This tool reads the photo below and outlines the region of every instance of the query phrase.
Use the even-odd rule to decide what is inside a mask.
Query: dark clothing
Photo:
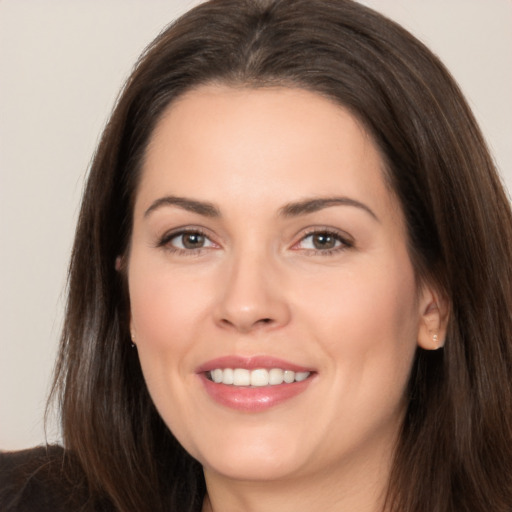
[[[85,477],[83,473],[69,455],[60,446],[42,446],[35,448],[21,451],[0,453],[0,512],[98,512],[104,508],[95,505],[89,497],[89,492]]]

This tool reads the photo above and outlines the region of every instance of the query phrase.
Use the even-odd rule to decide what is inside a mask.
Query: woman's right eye
[[[159,245],[164,246],[172,251],[181,251],[186,252],[195,251],[216,246],[204,233],[197,231],[183,231],[181,232],[167,235],[162,240]]]

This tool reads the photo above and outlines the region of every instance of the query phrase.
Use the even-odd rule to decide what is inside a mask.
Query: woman
[[[247,1],[219,0],[196,7],[161,34],[145,53],[124,89],[100,143],[85,190],[71,263],[68,305],[54,392],[61,405],[64,448],[5,457],[10,476],[2,495],[8,510],[26,510],[46,500],[48,509],[223,511],[291,510],[448,511],[510,510],[512,503],[512,340],[512,220],[510,207],[474,119],[448,72],[423,45],[395,24],[356,3],[343,0]]]

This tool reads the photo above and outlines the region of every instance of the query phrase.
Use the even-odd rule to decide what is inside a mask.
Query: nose
[[[261,329],[274,329],[286,325],[291,318],[289,304],[286,298],[286,285],[283,273],[278,270],[271,257],[265,257],[253,251],[246,251],[245,253],[233,257],[227,266],[227,271],[223,276],[215,312],[215,321],[220,327],[234,330],[244,334]]]

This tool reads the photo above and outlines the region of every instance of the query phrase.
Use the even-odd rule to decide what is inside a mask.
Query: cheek
[[[129,285],[131,316],[131,325],[135,336],[140,363],[149,392],[158,411],[169,428],[173,431],[181,432],[181,437],[186,439],[188,434],[182,427],[180,418],[192,417],[191,406],[186,390],[192,379],[194,366],[192,356],[194,345],[193,341],[198,338],[198,318],[203,314],[205,297],[204,281],[201,285],[193,277],[184,275],[159,265],[154,258],[149,265],[135,254],[131,260],[129,272]]]
[[[135,254],[131,261],[128,275],[131,306],[131,326],[134,332],[141,368],[150,394],[160,414],[171,430],[176,426],[170,421],[174,418],[186,417],[190,404],[186,397],[186,388],[192,384],[194,373],[194,341],[200,338],[199,331],[201,323],[198,319],[204,314],[205,302],[209,294],[205,292],[204,281],[170,269],[153,258],[149,263]]]
[[[416,299],[416,287],[414,273],[408,258],[397,259],[395,254],[390,263],[373,266],[365,265],[364,271],[341,272],[331,280],[327,286],[320,287],[310,286],[307,301],[302,304],[303,315],[309,318],[310,326],[317,340],[330,355],[333,362],[343,369],[339,375],[349,376],[353,383],[368,379],[368,381],[381,379],[382,386],[387,382],[394,383],[397,379],[402,384],[407,378],[416,348],[419,317]]]
[[[313,290],[308,297],[308,306],[304,306],[303,311],[309,320],[304,330],[309,329],[317,343],[328,357],[324,358],[324,367],[319,370],[333,377],[324,393],[325,401],[334,404],[330,411],[321,406],[316,414],[324,416],[329,424],[342,425],[347,438],[363,443],[374,435],[377,439],[382,433],[396,428],[403,413],[405,404],[404,397],[416,348],[418,318],[417,314],[415,281],[412,268],[397,265],[388,267],[386,272],[366,266],[365,272],[341,275],[329,283],[329,291],[322,289]],[[345,443],[333,429],[330,447]]]
[[[199,316],[204,308],[204,303],[209,294],[205,293],[204,281],[200,282],[198,277],[182,275],[167,268],[161,268],[157,265],[147,266],[140,264],[135,260],[131,265],[129,275],[129,285],[132,328],[137,338],[144,344],[144,348],[155,350],[164,350],[173,349],[178,351],[186,345],[190,336],[192,336]]]

